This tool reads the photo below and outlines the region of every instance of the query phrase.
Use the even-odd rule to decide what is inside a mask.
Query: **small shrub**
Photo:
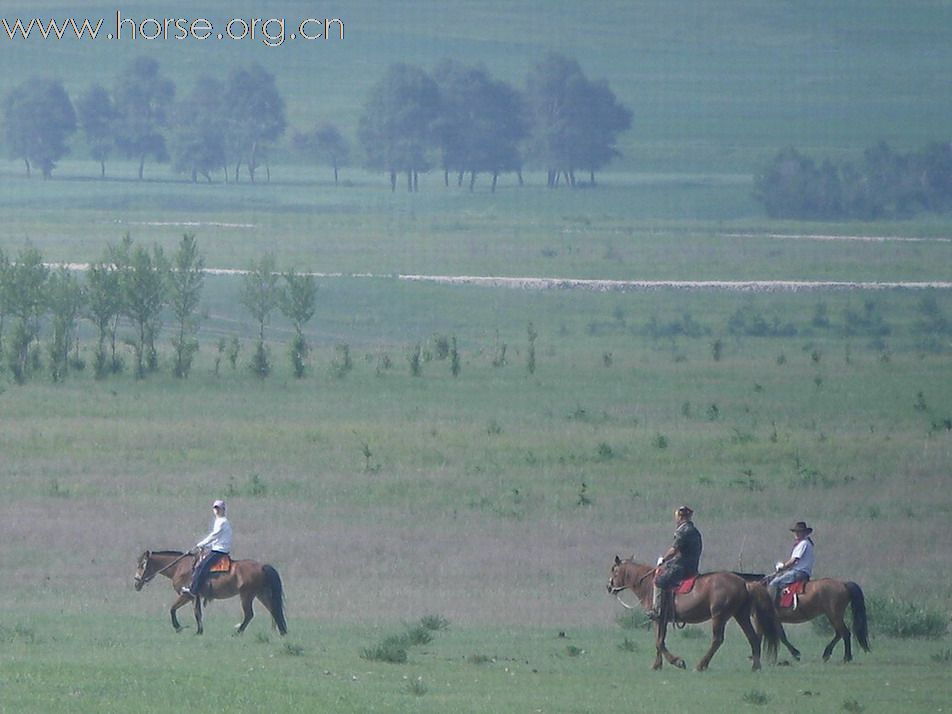
[[[487,433],[492,436],[496,436],[501,434],[503,430],[500,424],[494,419],[490,421],[487,427]]]
[[[616,621],[620,628],[625,630],[648,629],[653,627],[653,623],[643,611],[639,609],[634,609],[617,616]]]
[[[421,618],[420,625],[429,630],[436,631],[440,631],[448,629],[449,625],[449,621],[445,618],[439,615],[428,615]]]
[[[852,714],[859,714],[865,710],[864,706],[860,704],[857,700],[853,699],[848,699],[843,702],[842,707],[843,710],[851,713]]]
[[[578,647],[574,645],[568,645],[566,648],[566,654],[570,657],[578,657],[585,654],[585,650]]]
[[[477,665],[484,665],[493,662],[494,658],[487,655],[479,654],[473,654],[468,657],[467,660],[470,664]]]
[[[450,338],[444,335],[434,335],[433,340],[433,355],[436,360],[444,360],[450,355]]]
[[[255,473],[250,476],[248,493],[253,496],[264,496],[267,492],[267,487],[261,478],[259,474]]]
[[[626,652],[634,652],[638,650],[638,646],[634,641],[627,637],[618,645],[619,649]]]
[[[411,646],[415,646],[427,644],[433,640],[432,630],[421,624],[408,626],[405,636],[407,643]]]
[[[712,344],[712,357],[715,362],[717,362],[721,360],[723,352],[723,344],[722,340],[718,338]]]
[[[652,443],[656,448],[663,450],[667,448],[669,444],[668,440],[666,436],[662,434],[657,434]]]
[[[410,681],[407,688],[409,693],[418,696],[422,696],[426,694],[428,690],[421,677],[418,677]]]
[[[283,649],[283,653],[290,656],[299,656],[303,655],[304,651],[304,647],[298,644],[289,643],[285,643]]]
[[[769,698],[767,694],[760,690],[749,690],[743,694],[742,699],[746,704],[761,705],[765,705],[769,703]]]
[[[577,503],[578,506],[589,506],[593,504],[593,500],[587,493],[587,485],[583,482],[580,488]]]
[[[361,657],[368,660],[399,664],[407,662],[408,656],[406,644],[402,637],[396,636],[390,636],[374,647],[364,649],[361,653]]]
[[[611,460],[614,456],[614,452],[611,446],[606,442],[599,442],[597,449],[597,456],[600,461],[606,461]]]
[[[451,373],[454,378],[459,376],[461,369],[460,358],[457,345],[457,337],[454,335],[451,340],[450,359],[451,357]]]
[[[344,378],[353,368],[353,362],[348,344],[340,344],[335,346],[335,356],[331,363],[331,371],[334,376],[338,378]]]
[[[602,362],[603,366],[607,368],[613,366],[613,355],[611,351],[607,351],[602,353]]]
[[[422,377],[422,347],[420,343],[416,343],[408,352],[408,359],[411,377]]]

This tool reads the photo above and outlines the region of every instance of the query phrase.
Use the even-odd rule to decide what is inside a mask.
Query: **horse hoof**
[[[686,669],[686,664],[684,660],[679,658],[672,663],[678,668],[684,670]],[[698,667],[698,671],[701,671],[703,668]]]

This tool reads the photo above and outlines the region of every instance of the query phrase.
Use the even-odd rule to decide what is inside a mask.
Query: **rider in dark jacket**
[[[652,606],[647,615],[655,620],[660,616],[661,596],[664,589],[675,585],[683,579],[699,574],[699,562],[702,550],[702,537],[692,520],[694,510],[687,506],[681,506],[674,511],[676,528],[672,544],[658,560],[658,574],[655,579]]]

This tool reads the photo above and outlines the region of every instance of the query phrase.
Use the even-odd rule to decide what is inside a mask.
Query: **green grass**
[[[819,661],[820,640],[796,633],[806,652],[803,664],[750,673],[738,632],[729,627],[728,638],[711,671],[703,674],[667,669],[658,674],[649,670],[651,655],[646,641],[634,652],[618,650],[619,633],[609,628],[567,630],[568,644],[585,652],[581,656],[568,654],[567,641],[550,629],[451,628],[429,644],[412,650],[406,663],[372,662],[359,656],[361,645],[380,636],[371,628],[299,621],[289,637],[304,650],[297,656],[287,656],[283,641],[226,637],[217,604],[208,616],[206,637],[174,633],[155,617],[70,616],[62,619],[36,615],[37,640],[6,644],[0,658],[0,675],[6,709],[21,712],[72,712],[167,711],[169,697],[188,699],[203,710],[226,706],[236,712],[287,712],[324,709],[342,712],[391,711],[517,712],[526,711],[568,712],[610,708],[622,697],[662,712],[693,710],[695,704],[716,713],[746,709],[754,692],[774,706],[786,700],[804,712],[828,712],[851,700],[868,712],[889,712],[902,705],[916,712],[941,709],[948,694],[946,667],[929,667],[927,656],[917,646],[895,641],[887,650],[849,668]],[[693,662],[707,646],[707,637],[688,641],[674,638],[671,646]],[[474,661],[472,652],[494,652],[494,656]]]

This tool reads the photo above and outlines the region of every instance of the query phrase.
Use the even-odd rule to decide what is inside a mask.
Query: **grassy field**
[[[169,376],[169,332],[163,332],[160,372],[136,382],[129,370],[101,381],[92,379],[92,330],[81,327],[83,369],[54,385],[42,370],[21,386],[0,366],[0,712],[206,711],[226,707],[237,712],[588,712],[597,710],[847,712],[947,712],[949,698],[949,540],[952,395],[949,289],[746,291],[661,288],[623,291],[506,289],[405,281],[399,275],[548,277],[626,280],[785,280],[895,282],[952,280],[952,221],[939,215],[876,224],[770,222],[750,197],[753,171],[784,144],[843,158],[881,139],[907,150],[946,137],[951,23],[946,2],[548,3],[353,2],[319,12],[344,17],[349,35],[340,46],[137,43],[0,42],[1,94],[40,67],[64,79],[73,94],[138,52],[157,56],[183,92],[196,71],[259,60],[278,74],[295,127],[326,118],[352,127],[369,88],[393,60],[431,66],[447,54],[485,64],[493,74],[521,85],[529,64],[553,48],[577,56],[590,77],[604,77],[636,114],[620,159],[592,190],[547,190],[530,170],[523,188],[504,176],[496,194],[443,188],[441,175],[424,175],[418,195],[390,194],[385,177],[349,167],[335,188],[328,171],[301,165],[279,148],[270,185],[189,185],[152,164],[138,183],[131,163],[111,162],[104,182],[78,145],[49,182],[25,179],[17,162],[0,165],[0,248],[13,257],[29,242],[50,261],[90,263],[125,235],[172,251],[184,232],[195,232],[209,268],[241,269],[270,251],[281,269],[319,272],[318,310],[306,333],[314,349],[306,378],[293,379],[286,354],[291,327],[277,315],[266,328],[275,371],[263,381],[249,372],[254,327],[237,300],[240,277],[216,274],[205,285],[197,362],[188,381]],[[604,590],[614,555],[653,559],[669,544],[673,506],[694,505],[705,545],[702,569],[764,570],[790,550],[789,524],[803,518],[816,528],[818,574],[857,581],[869,600],[873,651],[848,666],[819,660],[827,636],[806,625],[790,628],[805,661],[750,674],[745,642],[734,624],[709,673],[651,672],[652,640]],[[229,637],[238,602],[213,603],[203,638],[173,632],[167,617],[173,591],[162,578],[137,594],[131,584],[137,557],[144,549],[188,548],[205,533],[210,501],[226,497],[236,533],[235,555],[274,563],[286,585],[290,635],[279,639],[262,610],[241,639]],[[362,656],[426,616],[449,623],[395,665]],[[3,15],[109,15],[116,6],[52,1],[4,4]],[[313,2],[230,2],[231,15],[311,15]],[[707,647],[708,630],[691,626],[669,641],[693,665]],[[218,7],[170,0],[138,14],[219,17]],[[889,627],[899,614],[931,617],[925,638],[899,638]],[[216,346],[235,337],[242,346],[234,369]],[[440,350],[457,339],[460,374]],[[422,367],[412,375],[409,355],[420,345]]]

